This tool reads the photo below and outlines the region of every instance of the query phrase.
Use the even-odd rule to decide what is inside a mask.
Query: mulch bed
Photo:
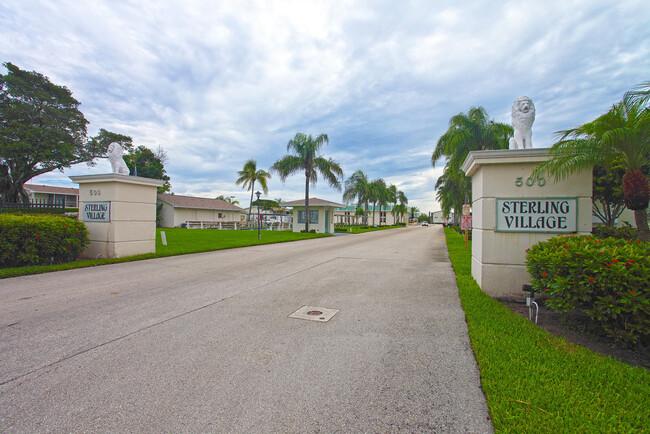
[[[650,349],[645,348],[628,349],[616,344],[605,336],[601,336],[591,329],[588,323],[576,313],[561,313],[553,311],[543,305],[543,301],[537,300],[540,305],[537,325],[558,337],[563,337],[568,341],[585,347],[596,353],[609,356],[634,366],[639,366],[650,370]],[[505,300],[498,300],[503,304],[517,314],[528,319],[528,308],[523,301]]]

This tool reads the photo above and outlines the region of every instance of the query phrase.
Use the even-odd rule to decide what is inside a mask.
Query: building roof
[[[52,186],[42,185],[28,184],[24,184],[25,190],[36,193],[56,194],[69,195],[79,195],[79,189],[77,188]]]
[[[243,209],[226,201],[218,199],[213,199],[178,195],[164,194],[158,194],[158,199],[174,207],[183,208],[193,208],[232,211],[243,211]]]
[[[339,207],[343,207],[344,205],[339,203],[333,202],[318,198],[314,197],[309,199],[309,206],[324,206]],[[286,202],[282,202],[279,206],[286,207],[305,206],[305,202],[304,198],[299,200],[292,201]]]

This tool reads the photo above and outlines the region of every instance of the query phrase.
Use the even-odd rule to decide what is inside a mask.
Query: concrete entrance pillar
[[[161,180],[112,173],[69,177],[72,181],[79,184],[79,220],[85,223],[89,232],[90,243],[82,256],[89,258],[101,257],[106,258],[122,257],[155,252],[157,188],[164,184]]]
[[[476,151],[470,152],[461,169],[472,178],[472,275],[484,292],[495,298],[521,297],[521,285],[530,281],[525,265],[526,248],[558,234],[590,234],[592,227],[592,171],[588,170],[559,182],[531,177],[531,173],[538,164],[549,159],[548,149],[531,149]]]

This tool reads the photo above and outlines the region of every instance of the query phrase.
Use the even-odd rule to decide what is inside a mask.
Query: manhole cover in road
[[[339,310],[334,309],[330,309],[318,307],[308,306],[304,306],[290,315],[288,316],[291,318],[308,320],[322,322],[326,322],[330,320]]]

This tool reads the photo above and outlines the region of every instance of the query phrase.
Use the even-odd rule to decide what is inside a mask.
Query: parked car
[[[427,226],[428,227],[429,225],[427,221],[423,221],[421,225],[423,226]]]

